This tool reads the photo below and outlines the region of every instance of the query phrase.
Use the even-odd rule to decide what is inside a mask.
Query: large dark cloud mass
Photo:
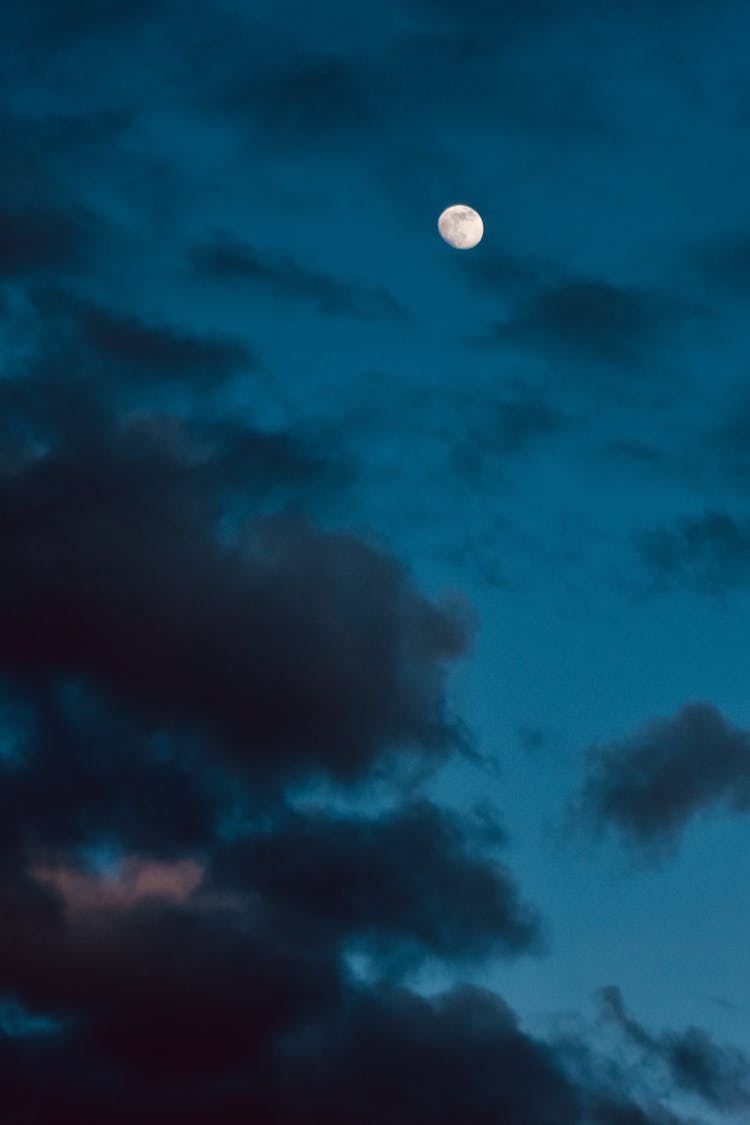
[[[385,956],[519,954],[539,945],[539,923],[506,870],[483,856],[462,821],[422,802],[374,817],[292,811],[283,795],[288,782],[324,775],[348,781],[364,778],[399,751],[435,758],[461,743],[446,711],[442,668],[466,646],[468,626],[462,617],[423,598],[397,563],[350,535],[329,533],[298,517],[235,514],[238,475],[256,497],[274,488],[274,471],[254,454],[252,434],[151,413],[111,407],[129,365],[172,379],[182,357],[187,379],[225,354],[170,331],[160,335],[123,315],[96,312],[65,346],[70,379],[55,385],[46,355],[39,368],[4,382],[0,510],[3,537],[0,664],[3,686],[0,994],[21,1005],[30,1029],[0,1042],[3,1113],[15,1121],[174,1120],[310,1120],[309,1105],[325,1120],[369,1120],[395,1105],[393,1118],[416,1121],[455,1116],[469,1081],[484,1114],[531,1106],[538,1121],[574,1120],[575,1092],[547,1049],[525,1036],[495,998],[454,996],[432,1004],[410,993],[355,984],[344,958],[353,941]],[[426,1077],[449,1053],[456,1061],[440,1086],[428,1090]]]
[[[527,1121],[536,1125],[603,1124],[638,1108],[623,1084],[616,1097],[569,1070],[564,1053],[525,1032],[497,995],[463,986],[428,999],[391,979],[426,956],[461,962],[481,955],[515,956],[540,949],[542,926],[507,869],[486,854],[467,822],[425,801],[403,802],[394,788],[391,808],[377,815],[295,807],[292,787],[320,778],[351,784],[392,769],[402,757],[437,762],[466,738],[446,705],[445,667],[467,647],[472,627],[465,613],[421,595],[402,565],[356,536],[320,528],[312,519],[283,510],[289,487],[314,490],[329,467],[283,430],[272,435],[194,406],[210,372],[220,387],[253,358],[233,343],[142,320],[132,312],[61,300],[30,289],[38,340],[0,386],[0,661],[3,731],[0,758],[0,996],[15,1006],[14,1025],[0,1035],[0,1111],[19,1125],[109,1122],[355,1122]],[[153,406],[165,384],[189,393],[181,412]],[[373,979],[356,976],[348,958],[357,951],[370,957]]]
[[[325,531],[303,516],[264,510],[293,483],[300,495],[326,473],[325,457],[309,457],[290,433],[267,434],[216,415],[155,409],[152,396],[166,384],[194,393],[211,377],[220,385],[253,358],[233,343],[143,321],[135,314],[34,292],[36,344],[0,388],[1,674],[2,679],[0,995],[17,1006],[14,1027],[0,1038],[3,1118],[19,1122],[277,1121],[453,1120],[469,1102],[476,1121],[512,1114],[549,1124],[579,1119],[579,1093],[552,1051],[523,1032],[508,1009],[492,994],[459,990],[429,1002],[404,988],[358,982],[347,966],[347,952],[358,946],[390,966],[424,956],[516,955],[539,948],[540,924],[507,869],[486,857],[464,821],[422,801],[370,816],[290,808],[286,788],[305,779],[364,780],[402,754],[436,760],[461,745],[463,734],[447,712],[444,667],[465,649],[471,628],[464,614],[424,598],[398,563],[352,535]]]
[[[429,804],[406,806],[376,820],[344,819],[312,815],[287,817],[270,832],[253,838],[231,852],[230,870],[266,894],[278,897],[292,911],[302,911],[308,926],[320,926],[330,931],[371,936],[379,944],[406,939],[449,957],[491,951],[519,952],[532,947],[539,934],[536,916],[519,902],[517,892],[505,869],[482,862],[466,851],[462,826]]]
[[[595,748],[589,755],[587,776],[581,798],[581,810],[599,826],[614,826],[628,839],[646,850],[657,853],[676,844],[688,823],[701,812],[719,804],[744,813],[750,809],[750,733],[732,725],[711,704],[695,703],[686,706],[672,718],[655,721],[629,739]]]
[[[221,752],[256,776],[278,777],[319,768],[341,778],[362,775],[386,749],[411,744],[438,755],[456,738],[442,700],[442,665],[465,648],[468,625],[458,613],[431,604],[415,590],[398,564],[349,535],[322,532],[303,519],[281,515],[227,522],[238,479],[251,491],[260,466],[251,446],[269,452],[262,434],[224,437],[223,428],[196,439],[177,420],[143,411],[112,416],[102,398],[102,380],[79,380],[74,367],[64,388],[52,382],[45,363],[42,374],[6,382],[1,388],[0,459],[8,467],[0,482],[0,523],[5,548],[0,566],[0,667],[31,677],[81,676],[156,723],[166,721],[217,737]],[[185,376],[236,360],[231,345],[193,340],[98,312],[86,317],[86,336],[94,341],[114,399],[121,363],[172,379],[180,358]]]

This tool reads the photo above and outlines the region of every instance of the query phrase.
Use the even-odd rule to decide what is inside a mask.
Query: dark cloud
[[[399,765],[435,766],[469,741],[449,707],[448,674],[471,641],[472,623],[458,605],[427,598],[398,559],[317,517],[320,498],[346,486],[354,471],[341,428],[314,435],[292,423],[261,428],[247,402],[227,406],[235,375],[253,402],[260,363],[251,343],[195,330],[188,314],[162,321],[150,287],[165,283],[165,263],[185,260],[184,231],[195,244],[190,281],[216,302],[230,286],[279,303],[285,322],[296,301],[332,316],[406,323],[407,315],[389,290],[334,278],[284,254],[261,251],[230,236],[203,244],[200,224],[242,162],[257,195],[280,187],[279,170],[257,158],[277,150],[296,169],[332,152],[374,170],[391,153],[394,181],[414,174],[407,154],[413,119],[462,124],[484,114],[527,129],[592,128],[589,82],[578,70],[512,56],[520,33],[572,12],[574,4],[469,1],[464,12],[436,0],[422,10],[446,14],[446,26],[424,34],[380,21],[366,50],[341,49],[332,15],[291,3],[267,9],[268,28],[229,0],[199,3],[188,21],[172,2],[91,0],[72,5],[35,0],[0,17],[17,110],[0,155],[0,275],[22,346],[8,349],[0,400],[0,1116],[15,1125],[204,1125],[391,1122],[395,1124],[654,1125],[677,1119],[619,1072],[605,1081],[571,1065],[569,1050],[530,1034],[497,994],[464,985],[428,998],[405,986],[404,969],[537,952],[543,936],[539,917],[494,852],[504,835],[492,821],[483,833],[425,800],[404,803]],[[656,335],[646,295],[597,282],[557,280],[535,264],[497,252],[476,258],[479,285],[508,299],[507,340],[514,346],[577,361],[634,366]],[[532,449],[567,424],[552,400],[523,386],[494,387],[491,397],[448,391],[424,427],[470,476]],[[673,1084],[727,1098],[714,1043],[683,1036],[670,1056]],[[380,432],[428,413],[423,389],[404,392],[402,421],[380,386]],[[373,779],[389,796],[388,812],[351,812],[353,782],[364,805]],[[281,189],[305,197],[304,172]],[[472,440],[457,439],[454,407]],[[138,308],[117,302],[137,286]],[[506,35],[475,35],[490,23]]]
[[[40,209],[0,208],[0,278],[16,278],[54,267],[71,265],[77,259],[83,233],[80,223],[71,215],[63,211]]]
[[[641,1106],[616,1097],[603,1095],[593,1099],[591,1110],[591,1120],[598,1125],[698,1125],[695,1121],[686,1122],[659,1102],[652,1102],[646,1107]]]
[[[750,580],[750,521],[736,519],[727,513],[707,512],[701,516],[684,519],[672,528],[659,528],[641,534],[637,541],[639,554],[659,587],[684,586],[705,593],[719,594],[729,590],[746,586]]]
[[[681,1090],[697,1096],[710,1106],[724,1112],[745,1109],[750,1105],[750,1058],[735,1048],[718,1045],[709,1034],[701,1028],[691,1027],[682,1032],[665,1031],[657,1035],[651,1033],[626,1012],[620,990],[613,986],[601,990],[600,999],[604,1016],[616,1024],[630,1042],[641,1051],[648,1061],[657,1062],[666,1067],[673,1083]]]
[[[488,330],[483,342],[518,346],[547,354],[556,359],[608,364],[617,367],[632,367],[642,359],[646,348],[654,341],[661,318],[652,299],[641,293],[600,281],[578,279],[560,282],[517,301],[507,319],[496,323]]]
[[[518,743],[526,754],[537,754],[540,750],[545,749],[548,745],[548,735],[541,729],[531,726],[522,726],[517,732]]]
[[[17,779],[25,773],[39,789],[48,784],[48,816],[26,806],[36,829],[2,851],[0,866],[0,994],[16,1004],[16,1030],[0,1036],[0,1109],[20,1125],[101,1119],[181,1122],[269,1120],[281,1125],[317,1119],[345,1123],[381,1119],[414,1122],[454,1121],[461,1107],[476,1121],[510,1118],[559,1125],[615,1121],[596,1090],[570,1076],[557,1049],[527,1035],[499,996],[464,986],[428,1000],[403,987],[355,982],[340,955],[349,941],[365,933],[452,957],[496,950],[515,952],[531,938],[530,915],[520,911],[506,873],[471,854],[467,826],[423,803],[368,819],[263,807],[265,826],[247,823],[244,837],[221,841],[215,831],[193,841],[179,834],[174,813],[174,767],[178,762],[205,782],[205,771],[178,738],[173,758],[152,738],[150,765],[132,727],[117,734],[110,715],[95,710],[87,696],[68,690],[67,706],[78,724],[74,730],[57,711],[28,734],[15,759],[5,761],[2,789],[10,805],[24,796]],[[82,816],[104,821],[121,837],[117,865],[93,865],[82,850]],[[165,859],[127,850],[139,837],[137,814],[123,820],[117,812],[129,804],[177,850]],[[40,700],[35,695],[15,717],[17,739]],[[141,767],[141,787],[129,787],[120,766]],[[108,783],[92,790],[85,777],[93,768]],[[41,739],[47,739],[47,759],[37,757]]]
[[[472,271],[462,275],[469,283],[498,297],[505,295],[516,299],[519,295],[526,295],[542,287],[549,272],[549,267],[528,258],[503,250],[492,248],[484,251],[478,258]]]
[[[5,548],[0,569],[0,670],[35,681],[63,678],[81,682],[153,727],[165,725],[215,741],[215,749],[256,778],[270,781],[321,771],[353,780],[407,746],[436,762],[463,738],[445,712],[444,667],[464,649],[471,629],[460,613],[422,598],[400,565],[352,535],[322,531],[302,515],[273,511],[329,482],[339,459],[289,432],[261,433],[218,411],[171,414],[163,399],[158,414],[143,391],[177,377],[194,389],[252,362],[252,352],[230,340],[209,339],[144,322],[135,316],[44,292],[37,302],[41,352],[28,374],[5,380],[0,388],[0,528]]]
[[[735,1048],[718,1045],[704,1029],[692,1027],[680,1034],[666,1035],[666,1056],[673,1080],[679,1087],[699,1096],[708,1103],[722,1110],[747,1109],[750,1105],[750,1058]]]
[[[573,1125],[582,1121],[581,1097],[550,1049],[523,1032],[506,1004],[487,991],[463,986],[428,1001],[403,988],[360,988],[346,983],[316,950],[296,955],[280,932],[269,933],[266,920],[202,913],[196,904],[145,901],[125,912],[117,908],[90,908],[88,915],[75,910],[34,917],[38,927],[23,950],[0,939],[0,977],[14,976],[19,993],[54,1001],[58,1010],[75,1012],[69,1028],[58,1034],[0,1041],[0,1067],[9,1080],[2,1085],[0,1107],[21,1125],[44,1119],[55,1125],[74,1119],[87,1123],[100,1116],[123,1125],[135,1114],[148,1125],[165,1120],[198,1124],[205,1116],[227,1125],[255,1119],[287,1125],[320,1119],[340,1124],[383,1119],[413,1124],[455,1121],[459,1115],[478,1122],[516,1119],[546,1125]],[[43,1067],[45,1083],[32,1082],[38,1067]]]
[[[361,776],[385,750],[409,743],[439,755],[456,742],[442,699],[443,665],[466,647],[466,623],[418,595],[400,566],[350,535],[321,532],[301,518],[281,517],[257,519],[223,543],[217,536],[221,494],[208,466],[181,436],[157,426],[152,432],[137,424],[102,434],[88,433],[86,447],[69,447],[30,457],[0,480],[0,525],[3,537],[0,667],[81,676],[148,716],[211,731],[229,754],[253,773],[278,776],[321,768],[343,778]]]
[[[563,430],[567,420],[562,411],[537,393],[527,389],[513,392],[504,397],[496,396],[482,402],[481,413],[473,411],[470,402],[456,403],[456,409],[465,414],[466,419],[462,432],[457,435],[453,432],[452,455],[454,465],[462,474],[473,481],[497,474],[509,459],[522,455]]]
[[[476,19],[462,22],[466,13],[453,10],[458,26],[440,25],[439,20],[390,42],[384,52],[371,60],[366,80],[378,93],[381,118],[396,130],[403,127],[403,116],[416,123],[439,118],[458,127],[470,112],[472,121],[483,119],[516,130],[558,139],[562,136],[600,136],[603,122],[589,75],[574,56],[540,52],[542,58],[514,49],[513,34],[476,35]],[[488,254],[500,270],[503,262],[512,270],[512,255],[500,250]],[[446,85],[445,72],[450,70],[451,82]]]
[[[11,35],[20,43],[26,46],[42,44],[52,47],[86,36],[95,37],[110,33],[120,33],[123,28],[155,11],[158,6],[157,0],[76,0],[76,4],[60,6],[51,0],[31,0],[21,8],[5,9],[0,22],[0,26],[6,35]]]
[[[300,38],[298,23],[288,9],[272,26],[245,12],[217,9],[205,26],[210,50],[205,51],[206,41],[193,41],[187,45],[183,74],[187,97],[203,110],[233,124],[240,133],[272,152],[292,147],[303,152],[340,151],[342,145],[353,143],[358,147],[382,122],[382,110],[378,100],[383,92],[374,73],[370,51],[341,52],[327,45],[317,50],[312,42]]]
[[[169,326],[149,324],[134,316],[123,316],[95,306],[81,308],[80,317],[83,340],[105,363],[125,365],[131,378],[163,376],[211,382],[243,370],[250,370],[257,365],[257,359],[246,344],[222,339],[202,337],[181,332]]]
[[[522,952],[539,946],[539,923],[534,913],[522,903],[512,879],[504,868],[478,859],[466,850],[466,829],[460,822],[427,803],[418,803],[372,820],[335,818],[318,814],[297,814],[276,825],[271,833],[254,837],[230,853],[230,868],[239,882],[247,882],[301,913],[307,933],[321,927],[369,938],[378,947],[406,940],[434,953],[451,956]]]
[[[742,379],[740,394],[732,394],[708,435],[707,450],[712,468],[718,469],[724,479],[739,489],[743,497],[746,495],[747,484],[750,479],[750,401],[747,396],[745,379]]]
[[[245,100],[254,111],[258,125],[269,140],[297,138],[307,145],[313,140],[329,137],[337,139],[370,130],[375,125],[375,112],[372,99],[368,97],[368,85],[358,67],[339,57],[309,57],[298,60],[297,64],[261,80],[249,90],[228,91],[225,103],[233,101],[235,110],[240,108]]]
[[[389,991],[354,1004],[345,1020],[324,1021],[283,1042],[278,1055],[290,1080],[285,1083],[282,1104],[290,1122],[322,1118],[337,1123],[388,1118],[399,1123],[449,1123],[459,1118],[479,1122],[527,1120],[539,1125],[564,1125],[580,1120],[578,1098],[549,1051],[520,1032],[512,1012],[495,996],[481,989],[462,987],[428,1002],[404,990]],[[330,1105],[335,1090],[336,1108]]]
[[[378,175],[383,174],[383,159],[392,160],[389,187],[401,198],[421,159],[435,160],[434,138],[436,121],[459,126],[470,117],[560,138],[561,133],[590,135],[601,128],[600,110],[587,73],[577,60],[556,52],[540,60],[515,50],[515,31],[531,27],[520,4],[505,29],[500,25],[488,35],[476,35],[479,17],[452,10],[453,19],[392,25],[386,19],[365,44],[358,36],[336,51],[335,36],[301,38],[298,27],[305,14],[287,6],[272,26],[222,10],[221,30],[207,29],[208,40],[188,46],[184,74],[186,95],[195,107],[234,127],[244,140],[270,154],[286,153],[314,159],[322,154],[339,160],[355,153]],[[413,139],[417,131],[423,139],[421,155],[416,154]],[[489,20],[499,24],[499,10],[488,5]],[[427,182],[421,195],[431,198],[436,186]],[[339,21],[335,14],[329,17],[334,28]],[[404,144],[405,128],[411,136]]]
[[[711,806],[722,805],[738,812],[747,812],[750,807],[750,733],[732,726],[711,704],[695,703],[686,706],[671,719],[659,719],[631,738],[593,749],[589,754],[587,774],[579,809],[593,824],[618,828],[625,838],[651,854],[657,854],[675,845],[690,820]]]
[[[105,880],[79,875],[64,867],[38,867],[26,886],[3,887],[3,904],[11,919],[0,940],[0,982],[30,1011],[46,1011],[71,1028],[69,1035],[95,1061],[113,1059],[128,1070],[165,1079],[224,1073],[256,1064],[267,1040],[330,1001],[335,1003],[341,976],[333,956],[284,934],[262,907],[254,909],[252,894],[238,903],[203,903],[200,892],[191,892],[195,874],[183,868],[153,868],[142,868],[140,890],[136,882],[129,899],[115,896]]]
[[[3,857],[38,851],[64,854],[72,847],[122,843],[158,856],[178,856],[183,850],[200,849],[213,837],[216,820],[226,802],[221,783],[207,768],[196,768],[198,748],[188,740],[177,741],[168,730],[143,723],[76,681],[40,681],[6,674],[0,699],[0,726],[3,749],[0,759],[2,829],[0,835]]]
[[[399,564],[351,535],[321,530],[300,516],[231,515],[239,494],[272,495],[286,472],[315,475],[288,435],[263,435],[223,419],[178,418],[121,405],[131,382],[223,363],[224,352],[120,313],[76,306],[60,311],[43,361],[0,387],[0,526],[4,543],[0,603],[0,823],[0,995],[17,1005],[16,1031],[0,1036],[1,1109],[21,1125],[38,1121],[184,1121],[309,1120],[313,1103],[328,1121],[368,1120],[396,1097],[403,1119],[427,1121],[456,1110],[471,1077],[476,1105],[570,1122],[576,1095],[548,1048],[525,1035],[500,1000],[482,993],[472,1005],[458,993],[428,1003],[406,990],[355,984],[343,954],[358,940],[382,957],[398,949],[450,958],[526,952],[539,945],[539,924],[506,868],[482,856],[477,835],[458,818],[420,802],[374,817],[290,810],[282,792],[287,781],[322,773],[346,780],[366,777],[399,750],[417,750],[433,760],[461,743],[445,709],[444,668],[467,644],[470,625],[458,614],[423,598]],[[53,378],[57,338],[67,339],[68,379]],[[397,1060],[408,1083],[394,1095],[392,1075]],[[439,1100],[424,1081],[434,1071]],[[370,1056],[385,1034],[390,1048]]]
[[[666,452],[654,445],[631,437],[615,438],[601,449],[604,456],[616,459],[656,472],[665,470],[667,459]]]
[[[427,12],[437,12],[451,17],[459,22],[478,19],[489,22],[497,31],[507,34],[524,29],[529,26],[538,30],[540,24],[551,18],[564,18],[580,7],[571,0],[564,0],[560,3],[555,3],[551,0],[533,0],[529,3],[519,0],[503,0],[499,3],[488,0],[468,0],[466,5],[458,9],[447,0],[405,0],[405,6]]]
[[[0,386],[0,684],[0,996],[15,1005],[15,1027],[0,1034],[0,1110],[21,1125],[111,1122],[272,1122],[435,1121],[516,1119],[558,1125],[612,1121],[611,1104],[637,1112],[625,1088],[614,1102],[568,1071],[556,1048],[527,1034],[497,995],[465,986],[430,999],[377,979],[433,955],[452,961],[538,950],[541,925],[506,868],[486,857],[482,836],[461,818],[419,801],[370,816],[290,808],[286,785],[312,775],[364,780],[402,750],[436,760],[462,743],[445,705],[444,670],[469,642],[470,625],[460,613],[424,598],[399,563],[351,535],[322,530],[300,515],[259,515],[252,504],[276,495],[285,478],[314,481],[325,469],[287,434],[262,435],[225,417],[133,410],[131,381],[145,394],[164,374],[222,364],[223,351],[201,350],[201,342],[100,307],[70,305],[50,320],[50,345],[28,373]],[[372,983],[357,979],[346,958],[361,949],[372,958]],[[70,376],[56,379],[54,358],[61,338]],[[237,516],[238,499],[254,498]]]
[[[722,239],[698,249],[694,256],[703,277],[709,284],[720,287],[741,297],[750,292],[750,235],[744,234],[732,239]]]
[[[459,23],[483,23],[489,25],[498,35],[514,37],[523,34],[538,35],[548,29],[571,22],[576,23],[598,10],[592,0],[502,0],[470,0],[458,8],[447,0],[401,0],[405,7],[418,11],[441,14]],[[707,0],[657,0],[651,3],[644,0],[617,0],[611,7],[610,17],[619,10],[628,15],[650,14],[655,10],[662,16],[671,14],[682,15],[687,11],[707,6]]]
[[[212,245],[196,249],[192,258],[199,274],[214,281],[234,284],[241,282],[255,287],[285,301],[296,300],[310,302],[323,314],[336,316],[350,316],[362,319],[386,317],[402,320],[410,319],[404,309],[386,289],[343,281],[307,268],[285,255],[268,251],[262,252],[235,240],[221,238]]]

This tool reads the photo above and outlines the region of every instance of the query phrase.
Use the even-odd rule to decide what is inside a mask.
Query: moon
[[[446,208],[440,215],[438,219],[438,230],[445,242],[457,249],[466,250],[475,247],[483,237],[484,225],[481,217],[472,207],[462,204],[455,204]]]

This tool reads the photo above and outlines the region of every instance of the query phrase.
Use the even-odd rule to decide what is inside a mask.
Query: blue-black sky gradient
[[[295,0],[27,0],[0,11],[0,1116],[14,1125],[457,1125],[731,1125],[747,1120],[750,1098],[747,949],[750,800],[750,712],[746,672],[750,626],[750,146],[749,7],[740,0],[389,0],[370,6]],[[435,229],[440,211],[458,201],[481,212],[486,236],[473,251],[452,251]]]

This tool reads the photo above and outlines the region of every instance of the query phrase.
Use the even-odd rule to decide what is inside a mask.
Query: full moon
[[[481,216],[471,207],[461,204],[456,204],[448,207],[440,214],[437,225],[440,234],[445,241],[455,248],[464,250],[472,248],[478,244],[482,238],[484,231],[484,226]]]

